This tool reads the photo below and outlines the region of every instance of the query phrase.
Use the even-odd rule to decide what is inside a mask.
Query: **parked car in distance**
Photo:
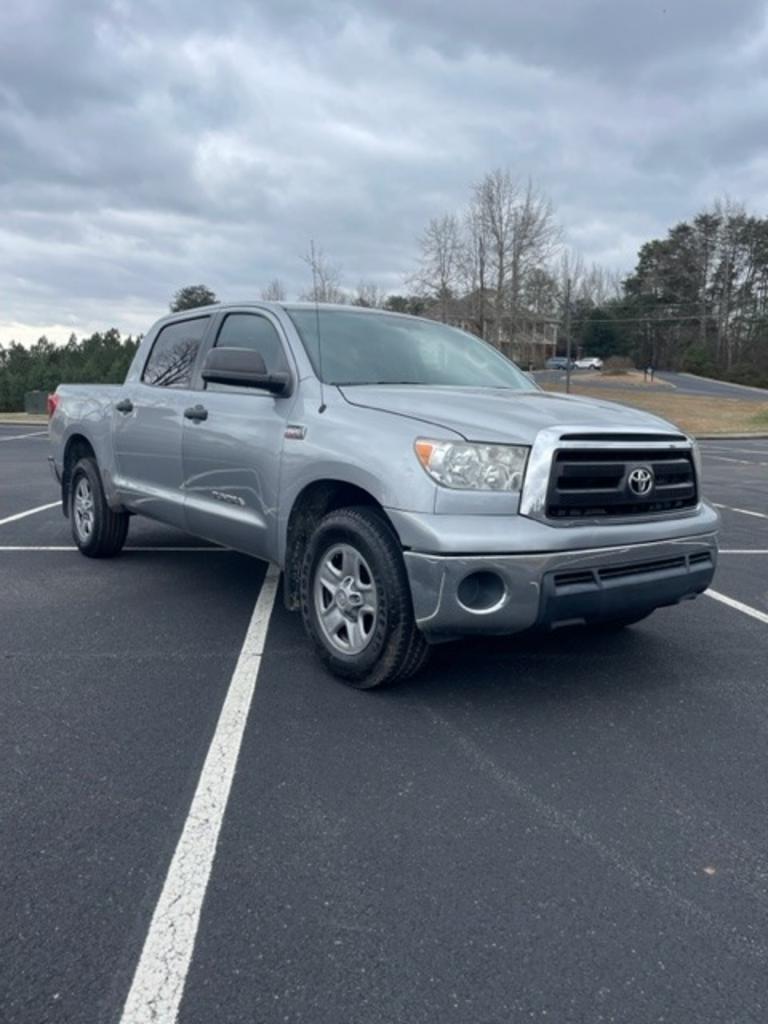
[[[576,360],[575,365],[577,369],[590,369],[601,370],[603,366],[603,361],[598,357],[583,357]]]
[[[567,370],[569,363],[568,358],[563,356],[552,356],[547,359],[545,363],[546,369],[563,370]],[[575,364],[573,360],[569,361],[572,369]]]
[[[369,688],[414,674],[424,663],[432,644],[471,634],[509,634],[583,624],[613,629],[639,621],[658,608],[692,598],[710,586],[717,559],[718,513],[702,499],[698,446],[671,423],[634,408],[542,391],[496,348],[472,335],[433,321],[355,307],[279,303],[240,303],[196,308],[160,319],[145,335],[122,385],[60,385],[50,421],[51,461],[75,543],[85,556],[104,559],[121,552],[132,515],[145,515],[282,568],[285,605],[300,613],[312,644],[328,669],[353,687]]]

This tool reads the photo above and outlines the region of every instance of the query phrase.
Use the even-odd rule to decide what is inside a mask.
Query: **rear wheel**
[[[425,639],[415,624],[407,577],[399,544],[386,520],[375,510],[364,506],[333,511],[323,518],[310,539],[303,561],[301,579],[301,604],[304,623],[320,657],[331,672],[349,685],[363,689],[373,688],[414,674],[426,661],[429,649]]]
[[[123,512],[116,512],[110,508],[106,501],[97,464],[93,458],[86,457],[79,460],[73,470],[70,485],[70,517],[73,538],[79,550],[88,557],[110,557],[119,553],[126,539],[130,516]]]

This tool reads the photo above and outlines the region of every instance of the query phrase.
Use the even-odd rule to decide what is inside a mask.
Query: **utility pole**
[[[565,306],[566,358],[567,361],[566,372],[566,393],[570,394],[571,386],[571,355],[572,351],[571,328],[571,280],[570,275],[566,277]]]

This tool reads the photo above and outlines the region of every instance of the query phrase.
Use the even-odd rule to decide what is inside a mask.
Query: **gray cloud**
[[[587,256],[627,270],[639,244],[725,191],[766,213],[768,156],[764,114],[768,97],[768,34],[765,3],[748,0],[664,0],[652,3],[587,0],[443,2],[389,0],[218,4],[189,0],[172,5],[136,0],[12,0],[0,11],[0,340],[36,334],[43,327],[85,329],[113,322],[133,331],[147,326],[179,285],[204,280],[223,297],[254,295],[271,277],[280,276],[294,293],[307,284],[299,256],[312,236],[343,266],[350,287],[362,276],[395,290],[414,263],[415,238],[429,217],[462,204],[473,181],[500,163],[536,180],[551,195],[569,240]]]

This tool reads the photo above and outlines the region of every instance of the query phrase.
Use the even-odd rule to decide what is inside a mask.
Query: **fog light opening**
[[[462,607],[469,611],[476,613],[486,613],[494,611],[501,607],[505,600],[507,591],[504,581],[497,573],[488,571],[476,571],[463,578],[457,589],[457,598]]]

